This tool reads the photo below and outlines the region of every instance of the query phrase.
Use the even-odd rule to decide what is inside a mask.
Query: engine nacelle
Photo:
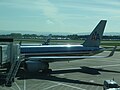
[[[25,69],[30,72],[37,72],[41,70],[48,69],[49,67],[48,63],[39,61],[31,61],[29,60],[25,62]]]

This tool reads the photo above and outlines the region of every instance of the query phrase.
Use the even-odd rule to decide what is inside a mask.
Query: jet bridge
[[[4,80],[4,83],[6,86],[11,86],[12,85],[12,81],[13,82],[19,68],[21,61],[20,50],[19,45],[15,44],[12,38],[0,38],[0,69],[4,69],[2,68],[6,69],[6,72],[4,72],[4,79],[2,77],[2,80]]]

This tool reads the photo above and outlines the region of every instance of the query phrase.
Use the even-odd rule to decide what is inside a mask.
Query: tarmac
[[[103,90],[103,84],[104,80],[109,80],[114,79],[120,86],[120,52],[115,52],[114,56],[113,56],[109,58],[90,59],[83,59],[67,62],[58,62],[50,63],[50,67],[53,71],[52,70],[51,74],[35,73],[30,73],[24,72],[21,68],[19,71],[15,79],[15,81],[12,85],[12,87],[6,87],[2,85],[0,86],[0,90]],[[107,55],[111,52],[109,52],[108,51],[101,54],[99,55]]]

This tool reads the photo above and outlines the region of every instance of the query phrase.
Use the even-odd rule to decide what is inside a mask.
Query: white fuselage
[[[84,56],[88,55],[86,56],[90,55],[89,56],[99,53],[103,51],[103,48],[95,47],[85,47],[82,45],[44,45],[40,46],[36,45],[37,46],[33,45],[35,46],[30,45],[26,46],[23,45],[19,48],[21,48],[21,54],[25,55],[26,57],[35,56]]]

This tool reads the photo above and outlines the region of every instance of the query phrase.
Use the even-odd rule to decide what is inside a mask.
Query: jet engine
[[[49,64],[45,62],[37,61],[31,61],[29,60],[25,62],[25,67],[24,65],[25,69],[26,70],[30,72],[39,72],[40,70],[44,70],[49,68]]]

